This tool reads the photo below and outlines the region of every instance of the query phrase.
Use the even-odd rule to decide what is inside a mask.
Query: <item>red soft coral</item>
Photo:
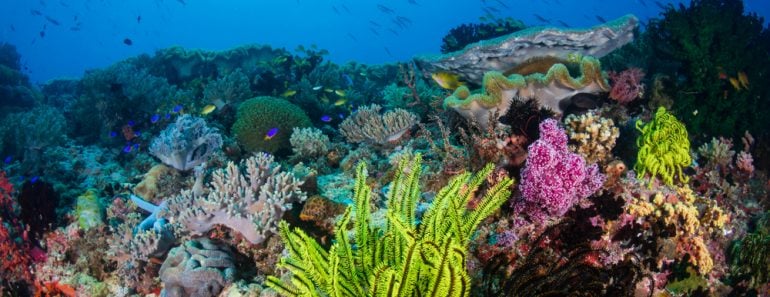
[[[608,76],[612,83],[612,86],[609,97],[617,101],[621,104],[627,104],[642,96],[644,90],[644,86],[641,82],[645,74],[640,68],[629,68],[619,73],[612,71],[608,72]]]
[[[5,176],[5,173],[0,171],[0,215],[0,247],[0,278],[12,282],[25,282],[29,284],[33,283],[34,277],[29,268],[32,263],[32,258],[28,252],[30,250],[28,240],[27,233],[21,223],[16,218],[16,214],[14,210],[14,201],[12,197],[13,188]]]

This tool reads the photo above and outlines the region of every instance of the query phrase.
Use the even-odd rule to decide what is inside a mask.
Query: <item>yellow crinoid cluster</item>
[[[687,178],[681,170],[692,163],[690,152],[690,144],[686,127],[663,107],[659,107],[652,120],[644,125],[641,121],[636,121],[636,128],[642,133],[637,140],[639,151],[634,169],[641,178],[649,173],[651,181],[657,176],[667,185],[674,185],[674,175],[683,183],[687,182]]]

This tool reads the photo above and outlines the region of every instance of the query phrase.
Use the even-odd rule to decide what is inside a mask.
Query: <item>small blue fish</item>
[[[30,183],[34,184],[35,183],[39,180],[39,176],[34,176],[30,179]]]
[[[181,111],[183,107],[181,104],[180,105],[176,105],[173,109],[172,111],[173,113],[177,113],[181,112]]]
[[[264,140],[269,140],[273,138],[278,132],[278,128],[273,128],[269,129],[264,138]]]
[[[8,155],[10,156],[8,156],[4,159],[4,163],[6,164],[10,164],[12,160],[12,156]]]
[[[160,116],[159,114],[155,114],[150,118],[150,122],[154,124],[155,123],[156,123],[160,120]]]
[[[126,147],[125,145],[122,151],[125,153],[130,153],[132,150],[132,146],[131,144],[127,144]]]
[[[129,120],[127,123],[127,124],[129,127],[133,127],[135,124],[136,123],[132,120]]]
[[[137,142],[136,144],[135,144],[131,147],[135,150],[138,150],[140,146]]]
[[[338,116],[340,119],[344,119],[344,115],[341,113],[339,113]]]
[[[109,138],[113,138],[116,137],[118,135],[117,132],[113,131],[111,131],[109,135],[111,137]]]
[[[331,122],[331,117],[327,115],[324,115],[321,117],[321,121],[324,122]]]
[[[138,130],[134,131],[134,133],[135,137],[139,137],[141,136],[141,132]]]
[[[166,121],[167,120],[171,118],[171,114],[167,113],[165,116]]]

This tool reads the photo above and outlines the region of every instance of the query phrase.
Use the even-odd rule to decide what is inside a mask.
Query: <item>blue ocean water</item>
[[[644,0],[489,0],[467,1],[404,0],[394,1],[288,0],[280,1],[240,0],[234,1],[164,0],[113,1],[107,0],[1,0],[0,7],[0,41],[14,44],[23,58],[23,64],[32,81],[41,82],[57,77],[79,77],[86,69],[102,67],[128,57],[176,45],[188,48],[220,50],[253,43],[293,49],[297,46],[314,44],[329,51],[329,59],[335,62],[381,63],[408,60],[415,54],[438,53],[442,35],[461,23],[473,23],[489,12],[498,17],[511,17],[522,21],[529,26],[548,24],[538,19],[536,14],[551,21],[553,26],[561,26],[557,21],[576,27],[592,26],[600,23],[596,16],[609,20],[630,13],[644,21],[659,14],[661,5],[679,5],[690,1]],[[754,12],[768,20],[770,5],[767,0],[746,0],[746,12]],[[408,18],[408,24],[398,25],[394,20],[398,17]],[[124,44],[127,38],[132,45]]]

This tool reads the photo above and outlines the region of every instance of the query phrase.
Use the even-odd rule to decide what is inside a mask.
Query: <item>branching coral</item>
[[[506,177],[489,187],[475,209],[468,209],[467,204],[479,194],[479,188],[493,168],[489,165],[476,175],[463,174],[453,179],[435,198],[417,226],[416,208],[420,194],[419,179],[421,168],[421,158],[419,154],[412,162],[402,162],[388,194],[387,228],[376,227],[372,223],[370,201],[371,191],[366,184],[367,173],[364,165],[358,166],[355,190],[355,203],[353,207],[349,207],[337,225],[335,242],[328,251],[299,229],[290,230],[286,223],[281,224],[281,234],[290,255],[282,259],[280,265],[293,273],[291,281],[270,276],[266,284],[281,293],[290,296],[468,296],[470,289],[470,280],[465,269],[466,246],[479,223],[495,211],[507,198],[512,181]],[[351,244],[352,240],[346,231],[352,215],[355,219],[353,223],[355,248]]]
[[[202,118],[198,118],[188,115],[183,115],[177,118],[176,122],[169,125],[159,136],[154,139],[149,149],[150,153],[158,158],[165,164],[183,171],[189,170],[200,164],[206,162],[211,155],[222,146],[222,138],[215,128],[211,128],[207,127],[206,123]]]
[[[637,163],[634,168],[638,175],[642,177],[649,173],[651,180],[659,176],[666,185],[673,185],[675,174],[683,184],[689,179],[683,174],[682,169],[690,165],[692,161],[690,154],[690,144],[686,127],[663,107],[659,107],[653,119],[645,125],[640,121],[636,121],[636,128],[642,133],[636,141],[639,148]]]
[[[568,136],[572,143],[569,145],[570,150],[579,154],[590,164],[594,163],[605,164],[612,158],[612,150],[619,135],[619,130],[615,125],[612,119],[603,118],[593,111],[582,115],[576,115],[572,114],[568,116],[564,120]]]
[[[361,107],[353,114],[340,124],[340,131],[348,142],[357,143],[363,142],[381,145],[385,145],[391,143],[397,143],[409,130],[418,121],[417,116],[403,109],[397,109],[380,114],[381,107],[376,104],[371,104],[373,105]]]
[[[168,210],[160,216],[167,217],[174,225],[178,234],[187,234],[204,235],[216,225],[223,225],[240,234],[253,245],[263,242],[268,235],[276,232],[277,223],[285,211],[291,209],[292,203],[302,201],[307,197],[298,189],[301,184],[291,173],[281,171],[280,165],[274,162],[274,156],[263,153],[244,160],[245,174],[241,173],[241,168],[232,162],[228,163],[227,168],[216,170],[207,193],[196,193],[195,189],[182,191],[182,193],[168,201]]]
[[[577,202],[593,194],[603,185],[605,178],[600,172],[596,164],[588,166],[580,155],[568,151],[567,144],[567,136],[564,130],[558,126],[558,122],[552,119],[548,119],[540,123],[540,138],[529,147],[526,166],[522,172],[522,179],[520,187],[522,198],[515,206],[518,213],[526,214],[535,221],[542,222],[551,217],[559,217],[563,215]]]
[[[330,142],[328,137],[319,129],[311,127],[309,128],[294,128],[289,140],[295,155],[301,158],[316,158],[325,155],[329,150],[328,145]]]

